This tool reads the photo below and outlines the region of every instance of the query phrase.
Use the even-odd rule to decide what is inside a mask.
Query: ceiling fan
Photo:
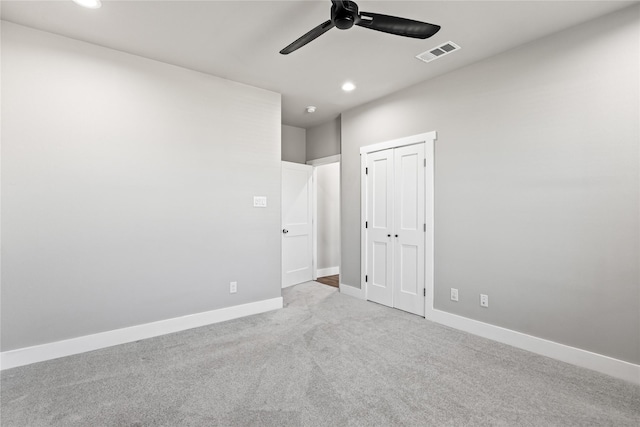
[[[422,22],[398,17],[366,12],[359,12],[357,4],[352,1],[342,1],[332,0],[331,15],[331,19],[314,28],[292,43],[280,51],[281,54],[286,55],[300,48],[318,37],[334,27],[344,30],[351,28],[354,25],[379,31],[402,36],[423,39],[429,38],[438,32],[441,27],[437,25]]]

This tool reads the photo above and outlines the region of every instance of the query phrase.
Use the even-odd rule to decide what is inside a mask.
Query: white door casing
[[[312,166],[288,162],[282,162],[282,287],[286,287],[312,280],[313,269],[312,260],[312,219]]]

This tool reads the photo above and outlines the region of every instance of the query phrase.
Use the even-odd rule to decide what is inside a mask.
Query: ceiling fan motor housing
[[[350,29],[355,23],[358,18],[358,7],[356,3],[352,2],[345,2],[347,3],[346,7],[337,7],[336,3],[332,6],[331,13],[331,19],[335,26],[339,29],[343,30]]]

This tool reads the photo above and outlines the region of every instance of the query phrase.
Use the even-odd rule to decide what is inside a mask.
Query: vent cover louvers
[[[415,57],[425,62],[430,62],[446,55],[460,49],[460,46],[450,41],[424,52]]]

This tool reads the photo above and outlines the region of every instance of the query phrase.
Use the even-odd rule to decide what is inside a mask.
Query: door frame
[[[425,221],[426,225],[425,242],[425,317],[433,309],[434,293],[434,151],[437,131],[429,132],[360,147],[361,205],[361,284],[362,294],[365,300],[367,299],[367,283],[365,279],[367,272],[367,253],[365,224],[367,220],[367,182],[365,171],[367,164],[367,155],[374,152],[423,143],[425,147],[425,160],[428,167],[425,173]]]
[[[318,277],[317,259],[318,237],[318,227],[317,222],[318,210],[317,193],[318,195],[317,186],[317,167],[320,166],[335,163],[341,163],[341,155],[337,154],[312,160],[306,162],[307,165],[313,166],[312,175],[312,214],[313,218],[312,237],[313,244],[312,253],[312,277],[315,281]],[[341,269],[341,253],[339,253],[339,266],[338,264],[339,272]],[[341,228],[342,220],[340,222],[339,228]],[[339,247],[339,252],[341,249],[341,244]],[[340,182],[341,180],[341,173],[340,171]]]

